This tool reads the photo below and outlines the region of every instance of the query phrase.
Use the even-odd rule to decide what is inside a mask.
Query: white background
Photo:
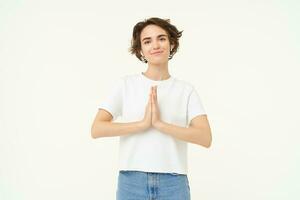
[[[49,1],[1,0],[0,5],[0,200],[61,200],[65,199],[80,200],[114,199],[117,181],[118,137],[92,139],[90,135],[91,124],[97,112],[97,107],[116,79],[121,76],[146,70],[146,65],[128,52],[133,27],[137,22],[153,16],[169,19],[180,30],[184,30],[178,52],[169,63],[169,71],[172,76],[188,81],[194,85],[202,99],[212,130],[213,142],[210,148],[189,144],[189,176],[192,200],[217,200],[221,199],[230,200],[296,200],[300,199],[300,184],[299,109],[300,26],[300,1],[244,1],[240,0],[216,1],[80,1],[63,0]]]

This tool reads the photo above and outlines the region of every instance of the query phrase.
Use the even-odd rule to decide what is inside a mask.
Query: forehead
[[[152,37],[156,38],[155,37],[162,34],[167,35],[167,32],[163,29],[160,27],[156,25],[151,25],[153,24],[149,25],[148,25],[142,30],[141,35],[141,40],[142,40],[146,37]]]

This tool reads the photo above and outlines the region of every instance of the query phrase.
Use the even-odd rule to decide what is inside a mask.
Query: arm
[[[97,114],[93,123],[91,130],[91,134],[92,138],[105,137],[118,136],[125,135],[142,131],[144,131],[151,127],[151,97],[151,93],[150,93],[148,98],[148,102],[146,106],[145,111],[144,118],[141,120],[136,122],[122,123],[112,122],[113,117],[110,112],[107,111],[103,109],[100,109]]]
[[[184,141],[200,145],[209,148],[211,145],[212,138],[211,133],[210,127],[206,115],[199,115],[192,120],[189,127],[182,127],[167,123],[162,121],[158,122],[156,126],[158,130],[159,130],[164,133],[168,134],[180,140],[184,140]]]
[[[177,139],[196,144],[201,145],[208,148],[210,147],[212,138],[211,136],[211,132],[208,120],[207,121],[207,116],[206,114],[202,115],[199,115],[193,118],[190,123],[188,128],[178,126],[164,122],[160,119],[159,107],[158,107],[156,87],[152,88],[152,123],[155,128],[162,132],[170,135],[176,138]]]
[[[138,132],[139,131],[143,131],[145,128],[143,121],[132,122],[126,123],[122,123],[112,122],[113,117],[112,116],[109,112],[103,109],[100,109],[97,114],[92,125],[91,132],[91,137],[95,139],[101,137],[108,137],[125,135]]]

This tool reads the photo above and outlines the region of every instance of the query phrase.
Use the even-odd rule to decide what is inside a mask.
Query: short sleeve
[[[206,114],[206,112],[203,105],[200,97],[195,89],[193,88],[188,100],[187,113],[187,118],[188,122],[187,124],[189,125],[192,119],[197,116]]]
[[[110,89],[108,93],[100,103],[98,106],[98,109],[103,109],[109,112],[110,112],[113,117],[113,119],[114,121],[117,117],[122,115],[123,94],[124,80],[121,78],[119,78],[115,83],[115,85]]]

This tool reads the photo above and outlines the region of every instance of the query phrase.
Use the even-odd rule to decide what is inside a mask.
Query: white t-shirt
[[[143,119],[150,92],[151,86],[157,85],[157,99],[159,107],[160,115],[161,120],[168,123],[183,127],[187,127],[192,119],[196,116],[206,114],[200,98],[194,87],[190,83],[176,78],[172,76],[165,80],[157,81],[151,79],[147,77],[141,72],[136,74],[126,75],[118,79],[106,98],[101,102],[98,108],[104,109],[112,114],[114,120],[119,116],[122,122],[135,122]],[[181,174],[187,174],[187,142],[175,138],[154,128],[151,128],[146,131],[120,136],[119,157],[119,170],[133,170],[149,172],[178,173]]]

